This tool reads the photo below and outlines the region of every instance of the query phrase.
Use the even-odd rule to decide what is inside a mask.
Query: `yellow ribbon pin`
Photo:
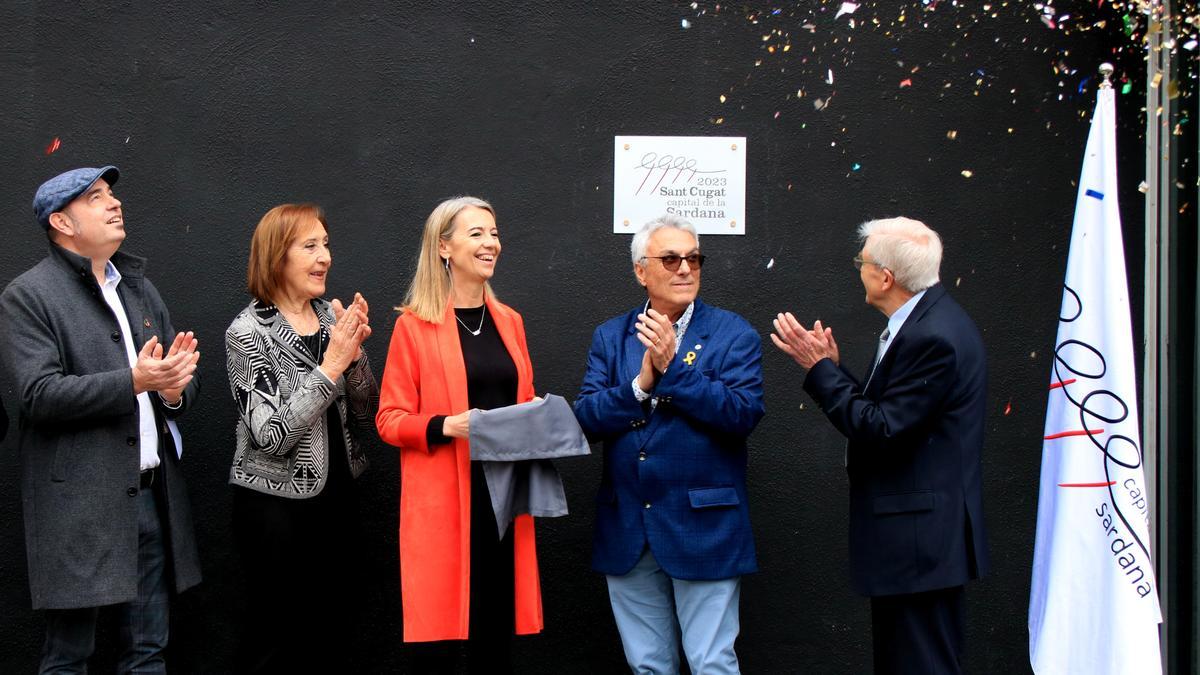
[[[696,353],[693,351],[689,351],[684,359],[683,359],[686,364],[690,366],[692,365],[697,357]]]

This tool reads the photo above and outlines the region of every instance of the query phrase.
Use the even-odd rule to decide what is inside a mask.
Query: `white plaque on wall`
[[[632,234],[647,222],[665,214],[673,214],[691,222],[700,234],[745,234],[745,211],[746,139],[742,137],[625,136],[614,136],[614,187],[613,232]]]

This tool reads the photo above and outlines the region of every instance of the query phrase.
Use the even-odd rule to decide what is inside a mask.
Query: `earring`
[[[449,273],[449,259],[447,258],[443,258],[445,270]]]

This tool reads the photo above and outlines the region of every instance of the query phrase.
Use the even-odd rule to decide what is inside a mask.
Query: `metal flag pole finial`
[[[1102,83],[1100,85],[1101,88],[1111,88],[1111,77],[1115,71],[1114,66],[1110,63],[1105,62],[1105,63],[1100,64],[1098,70],[1103,79]]]

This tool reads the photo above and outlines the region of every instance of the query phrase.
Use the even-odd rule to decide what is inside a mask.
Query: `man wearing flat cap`
[[[122,648],[118,672],[165,673],[163,653],[168,637],[168,593],[193,586],[201,580],[187,494],[179,466],[179,436],[173,422],[193,403],[199,389],[195,371],[199,355],[193,333],[175,333],[161,296],[144,274],[146,260],[117,250],[126,236],[121,202],[112,193],[120,172],[114,167],[72,169],[40,185],[32,204],[36,217],[50,241],[45,259],[12,281],[0,297],[0,361],[18,396],[16,433],[21,462],[21,485],[32,608],[46,610],[47,630],[40,673],[85,672],[93,647],[99,607],[114,605]]]

